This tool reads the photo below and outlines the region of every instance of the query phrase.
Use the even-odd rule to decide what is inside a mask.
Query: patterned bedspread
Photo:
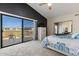
[[[45,37],[42,42],[42,46],[45,47],[48,45],[50,45],[52,47],[67,53],[74,55],[79,56],[79,40],[77,39],[72,39],[68,38],[70,39],[66,38],[61,38],[57,36],[47,36],[49,37]]]

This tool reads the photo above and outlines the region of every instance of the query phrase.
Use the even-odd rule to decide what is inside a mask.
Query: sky
[[[22,19],[9,16],[3,15],[2,17],[3,27],[11,27],[9,28],[20,27],[21,29],[22,23]],[[24,19],[23,23],[24,25],[24,27],[33,27],[33,22],[28,20]]]

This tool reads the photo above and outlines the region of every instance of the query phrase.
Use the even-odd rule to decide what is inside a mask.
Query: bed
[[[69,38],[61,36],[63,37],[61,37],[54,35],[49,36],[45,37],[42,41],[42,46],[46,48],[49,48],[56,51],[64,54],[70,56],[79,56],[79,39]]]

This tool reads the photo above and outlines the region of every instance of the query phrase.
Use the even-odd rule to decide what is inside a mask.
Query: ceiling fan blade
[[[52,9],[52,5],[48,5],[48,9],[51,10]],[[41,6],[46,4],[48,3],[40,3],[39,6]]]
[[[39,5],[41,6],[47,4],[45,3],[40,3]]]

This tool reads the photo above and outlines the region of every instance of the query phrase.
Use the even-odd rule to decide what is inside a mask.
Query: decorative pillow
[[[76,39],[79,39],[79,33],[76,37]]]
[[[73,35],[72,33],[72,38],[75,39],[76,39],[76,38],[79,34],[79,33],[74,33]]]

